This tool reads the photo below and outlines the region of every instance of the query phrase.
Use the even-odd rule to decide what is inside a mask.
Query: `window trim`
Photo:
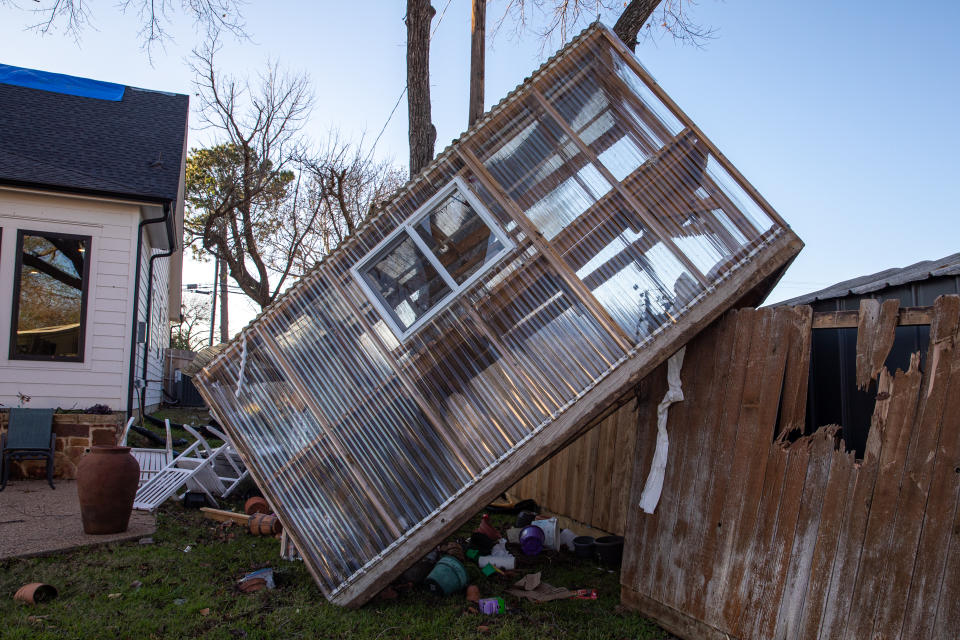
[[[461,176],[456,176],[369,251],[349,269],[351,273],[363,292],[401,344],[447,307],[462,293],[468,289],[515,248],[515,244],[506,233]],[[394,321],[393,312],[387,307],[381,295],[372,289],[361,274],[374,260],[383,249],[403,234],[408,236],[443,280],[450,292],[413,323],[409,328],[404,330]],[[457,283],[420,236],[414,227],[430,214],[435,206],[454,192],[459,192],[501,244],[502,248],[461,284]]]
[[[38,230],[18,229],[15,251],[15,260],[12,307],[8,351],[8,360],[55,362],[85,362],[85,357],[88,299],[91,286],[90,277],[90,265],[92,257],[92,236]],[[44,236],[54,236],[60,238],[75,240],[85,240],[87,244],[87,255],[84,261],[82,278],[83,286],[81,297],[81,308],[78,344],[78,355],[74,357],[62,357],[18,354],[16,350],[21,288],[23,241],[25,235]]]

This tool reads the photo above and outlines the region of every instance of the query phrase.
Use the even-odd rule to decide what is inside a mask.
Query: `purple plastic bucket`
[[[521,549],[524,554],[530,556],[537,555],[542,551],[545,538],[543,530],[536,526],[531,525],[526,527],[521,531],[519,539]]]

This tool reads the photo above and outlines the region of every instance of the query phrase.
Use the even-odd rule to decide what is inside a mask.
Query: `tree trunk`
[[[616,35],[624,42],[631,51],[635,51],[639,32],[641,28],[662,0],[631,0],[615,24],[613,30]]]
[[[431,119],[429,70],[430,25],[435,12],[429,0],[408,0],[406,21],[407,29],[407,75],[410,166],[410,175],[414,176],[427,166],[433,158],[436,138],[436,130]]]
[[[472,7],[471,56],[469,109],[468,118],[468,126],[472,126],[484,113],[484,92],[486,0],[473,0]]]
[[[220,270],[219,279],[221,305],[220,326],[220,341],[224,343],[228,342],[230,338],[229,331],[228,300],[228,277],[226,265],[224,265],[224,268]]]

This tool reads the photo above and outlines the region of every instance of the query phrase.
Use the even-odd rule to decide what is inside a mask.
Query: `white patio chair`
[[[134,509],[152,511],[186,485],[188,489],[203,492],[212,506],[218,506],[214,494],[222,495],[224,488],[212,469],[213,463],[219,455],[218,450],[211,450],[206,440],[188,425],[183,426],[196,440],[138,489],[134,502]]]
[[[226,445],[222,454],[223,463],[219,464],[215,461],[214,468],[225,488],[222,497],[226,499],[249,475],[249,471],[244,464],[230,437],[222,431],[208,425],[206,430]]]
[[[130,452],[140,465],[139,487],[156,475],[173,461],[173,455],[171,429],[169,420],[165,420],[166,440],[166,448],[162,449],[154,448],[131,448]],[[126,424],[118,445],[126,446],[128,434],[136,418],[132,416]]]

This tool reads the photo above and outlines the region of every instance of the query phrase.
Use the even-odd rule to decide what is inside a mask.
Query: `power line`
[[[405,85],[390,113],[386,121],[374,141],[368,154],[366,159],[369,160],[378,143],[390,122],[403,98],[406,94],[409,86]],[[448,0],[435,24],[430,36],[432,40],[450,5],[453,0]]]

